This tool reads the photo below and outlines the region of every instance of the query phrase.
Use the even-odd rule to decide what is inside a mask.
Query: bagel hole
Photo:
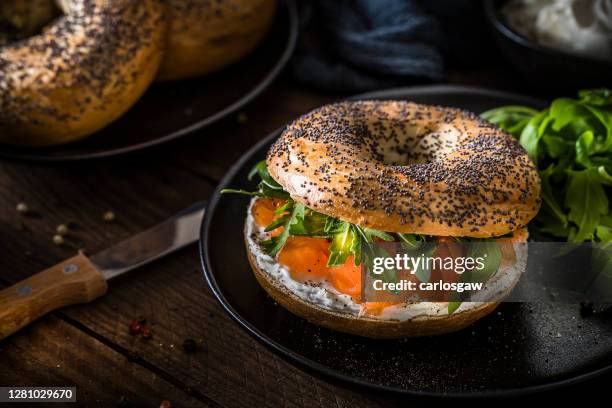
[[[32,37],[42,33],[47,26],[63,14],[53,0],[11,0],[9,1],[0,1],[0,46],[2,46]]]
[[[375,148],[376,153],[383,164],[395,166],[405,166],[413,164],[431,163],[443,161],[448,154],[456,150],[459,146],[460,134],[459,130],[452,126],[448,125],[443,125],[433,129],[411,128],[404,128],[402,133],[393,138],[380,138]]]

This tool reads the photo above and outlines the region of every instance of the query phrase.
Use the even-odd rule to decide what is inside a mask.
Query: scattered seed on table
[[[68,233],[68,229],[67,225],[63,224],[61,224],[56,227],[56,233],[62,236],[67,235]]]
[[[53,236],[53,243],[57,245],[63,245],[65,241],[64,242],[64,238],[60,235],[57,235],[57,234]]]
[[[108,211],[103,214],[103,220],[107,222],[111,222],[115,220],[115,213],[111,211]]]
[[[26,203],[22,202],[19,202],[16,207],[17,212],[21,214],[26,214],[29,212],[29,208]]]
[[[118,405],[121,408],[125,408],[132,407],[133,405],[129,399],[125,396],[122,396],[119,398]]]
[[[129,326],[128,329],[130,335],[135,335],[141,333],[142,329],[143,329],[141,321],[137,319],[136,319],[132,321]]]
[[[152,331],[150,327],[146,325],[145,324],[142,328],[142,334],[143,338],[147,340],[151,339],[153,335]]]

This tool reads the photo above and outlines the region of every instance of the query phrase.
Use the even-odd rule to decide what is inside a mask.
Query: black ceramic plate
[[[263,91],[278,75],[289,59],[295,47],[298,27],[296,5],[294,0],[285,0],[280,2],[277,16],[268,36],[251,54],[241,61],[219,72],[198,79],[168,83],[154,84],[134,107],[118,120],[99,132],[81,141],[61,146],[46,148],[27,148],[0,144],[0,157],[40,161],[62,161],[98,158],[126,153],[161,144],[185,135],[217,121],[239,110]]]
[[[242,231],[248,199],[237,195],[219,196],[219,189],[227,187],[255,188],[247,179],[247,173],[254,163],[264,158],[269,145],[280,134],[279,130],[248,151],[223,179],[211,201],[202,226],[200,246],[204,275],[213,292],[227,312],[244,328],[262,342],[290,360],[325,375],[359,385],[408,394],[449,395],[493,395],[525,393],[570,384],[612,369],[612,322],[609,317],[597,316],[581,319],[577,305],[504,303],[492,314],[460,332],[437,337],[397,340],[372,340],[344,334],[317,327],[291,314],[271,300],[256,282],[246,257]],[[424,103],[454,106],[478,112],[505,104],[523,104],[539,107],[543,104],[536,100],[512,94],[461,87],[436,86],[393,90],[364,95],[360,98],[403,99]]]

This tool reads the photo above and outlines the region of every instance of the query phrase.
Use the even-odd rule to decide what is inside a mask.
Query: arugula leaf
[[[237,189],[225,188],[220,191],[221,194],[226,194],[230,193],[239,194],[250,196],[261,196],[261,193],[257,191],[253,192],[241,189]]]
[[[586,108],[578,101],[568,98],[558,98],[552,102],[550,109],[550,116],[553,120],[552,129],[557,132],[569,124],[576,121],[576,118],[580,118],[584,116]]]
[[[467,251],[467,256],[475,259],[480,257],[484,259],[484,265],[482,269],[473,269],[462,274],[460,278],[460,282],[480,282],[485,283],[493,276],[497,273],[501,264],[502,255],[499,243],[494,240],[480,240],[478,241],[471,241]],[[470,296],[470,292],[464,292],[461,294],[455,293],[453,299],[449,302],[447,310],[450,315],[456,311],[466,298]]]
[[[267,168],[266,160],[263,160],[257,163],[250,171],[248,175],[248,179],[252,180],[255,175],[259,175],[261,181],[269,186],[274,189],[283,189],[281,185],[278,183],[271,177]]]
[[[531,118],[523,129],[520,134],[519,141],[528,154],[531,160],[537,165],[538,160],[538,145],[542,135],[539,131],[539,127],[546,119],[548,115],[548,110],[546,110],[537,114]]]
[[[330,217],[307,208],[306,207],[304,218],[302,223],[294,226],[291,231],[291,235],[298,235],[312,237],[324,238],[329,237],[330,234],[324,231]]]
[[[424,242],[419,248],[408,252],[412,257],[424,256],[425,258],[433,256],[438,246],[435,242]],[[426,265],[419,263],[414,271],[415,276],[422,282],[429,282],[431,278],[431,269]]]
[[[422,235],[408,234],[404,234],[401,233],[397,234],[402,246],[406,249],[416,249],[420,248],[425,241],[425,239]]]
[[[595,106],[601,106],[612,105],[612,89],[603,89],[585,90],[579,90],[578,94],[581,101],[589,104]]]
[[[565,229],[568,223],[567,216],[559,205],[550,181],[555,171],[555,167],[552,163],[548,168],[540,172],[542,185],[542,195],[544,207],[547,207],[551,215],[555,217],[555,224],[560,224]]]
[[[604,185],[608,185],[608,186],[612,185],[612,176],[609,174],[604,166],[599,166],[597,167],[592,167],[587,170],[590,177]]]
[[[594,236],[594,232],[599,223],[601,216],[608,214],[608,199],[600,181],[596,179],[587,169],[583,171],[570,171],[568,175],[569,179],[565,201],[569,209],[568,219],[576,224],[577,228],[572,228],[569,235],[569,242],[580,243],[586,240],[593,240]]]
[[[253,167],[248,174],[248,179],[251,180],[257,175],[260,177],[260,181],[258,185],[258,191],[252,192],[241,189],[234,189],[228,188],[221,190],[221,194],[226,194],[231,193],[269,198],[289,199],[290,195],[283,189],[281,185],[274,180],[270,175],[267,169],[266,161],[262,160]]]
[[[286,191],[273,188],[272,188],[267,184],[262,182],[259,186],[260,195],[263,197],[270,198],[276,198],[283,199],[285,200],[290,198],[290,195]]]
[[[599,225],[596,229],[596,234],[600,241],[603,242],[608,243],[612,242],[612,228],[603,225]]]
[[[360,246],[360,237],[355,231],[353,225],[347,222],[343,222],[335,235],[333,236],[330,247],[330,254],[328,259],[327,266],[338,266],[343,265],[351,254],[356,256],[356,248]],[[354,264],[358,264],[357,259]]]
[[[542,144],[545,149],[545,151],[550,157],[554,158],[558,158],[562,157],[567,156],[568,152],[571,154],[571,150],[575,149],[575,143],[567,140],[562,137],[555,134],[549,133],[543,133],[541,137]]]
[[[251,180],[256,174],[261,178],[258,186],[261,196],[266,197],[270,197],[284,199],[288,199],[289,195],[278,182],[275,181],[268,172],[266,161],[262,160],[255,165],[248,174],[248,179]]]
[[[595,137],[593,132],[589,130],[584,132],[580,135],[576,141],[575,145],[576,157],[576,162],[587,168],[593,165],[589,156],[592,152],[592,148]]]
[[[374,236],[384,241],[394,241],[394,237],[390,234],[382,231],[370,228],[364,227],[358,227],[368,243],[374,243]]]
[[[294,225],[298,225],[303,222],[305,208],[303,204],[295,202],[293,202],[290,214],[285,219],[283,225],[283,230],[280,235],[267,240],[262,243],[267,253],[271,256],[275,257],[285,244],[291,234],[291,230]]]
[[[291,215],[287,214],[277,218],[270,224],[265,228],[264,232],[269,232],[274,230],[280,227],[285,225],[288,220],[289,220]]]
[[[482,269],[473,269],[471,272],[471,282],[486,282],[497,273],[501,264],[502,254],[498,242],[493,240],[491,241],[480,241],[471,243],[468,249],[468,257],[475,259],[481,257],[484,259],[484,265]]]
[[[448,304],[448,314],[451,314],[455,312],[463,302],[461,301],[450,301]]]
[[[506,130],[513,135],[518,135],[531,118],[538,113],[536,110],[528,107],[520,106],[504,106],[506,107],[489,110],[481,114],[482,117]]]

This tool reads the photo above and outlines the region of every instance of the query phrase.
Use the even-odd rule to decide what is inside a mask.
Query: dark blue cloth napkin
[[[301,24],[308,29],[303,31],[300,46],[293,60],[294,74],[302,81],[325,89],[343,91],[357,91],[395,85],[407,76],[439,81],[444,75],[443,59],[440,50],[442,34],[437,20],[426,13],[415,1],[407,0],[309,0],[301,9]]]

